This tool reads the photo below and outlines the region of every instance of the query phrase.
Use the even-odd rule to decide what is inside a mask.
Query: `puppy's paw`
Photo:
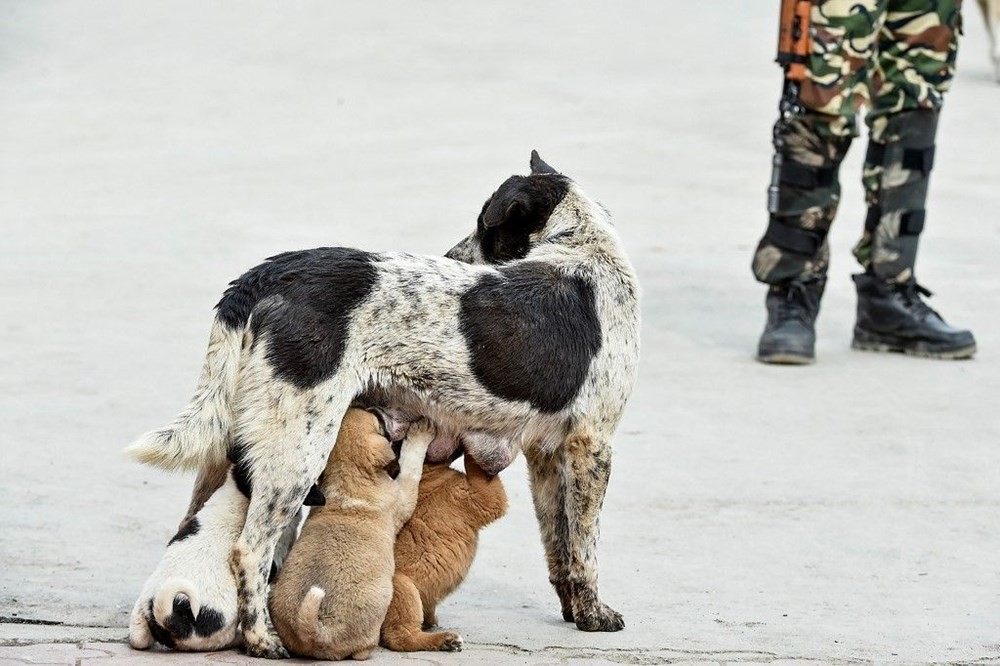
[[[132,648],[140,650],[144,650],[148,649],[153,645],[154,641],[149,625],[149,621],[141,611],[135,611],[131,619],[129,631],[129,643]]]
[[[418,455],[422,459],[425,455],[430,444],[434,439],[437,432],[436,428],[432,422],[425,418],[421,418],[410,426],[409,430],[403,444],[401,456],[414,455]]]
[[[462,650],[463,644],[463,639],[458,633],[452,632],[445,632],[445,637],[439,648],[440,651],[457,652]]]

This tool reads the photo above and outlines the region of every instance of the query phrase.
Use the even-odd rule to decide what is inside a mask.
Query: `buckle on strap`
[[[880,206],[870,206],[868,209],[864,225],[865,231],[873,232],[877,227],[881,219],[882,214],[882,210]]]
[[[866,152],[865,161],[866,164],[876,165],[881,166],[884,162],[885,156],[886,144],[878,143],[874,141],[869,141]]]
[[[910,170],[920,170],[925,176],[932,170],[934,161],[935,151],[935,145],[922,149],[910,148],[905,148],[903,152],[902,163],[903,168]]]
[[[924,227],[926,212],[925,210],[914,210],[903,213],[901,217],[899,231],[900,235],[919,235],[922,231]]]
[[[764,238],[777,247],[813,257],[822,246],[824,235],[820,233],[790,226],[772,218],[769,222]]]
[[[815,189],[819,187],[828,187],[833,185],[835,181],[835,172],[832,167],[820,168],[807,166],[791,161],[784,161],[781,167],[780,178],[781,183],[808,189]]]

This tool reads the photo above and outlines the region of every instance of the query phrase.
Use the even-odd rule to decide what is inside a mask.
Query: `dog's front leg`
[[[532,448],[525,450],[534,505],[545,549],[550,581],[559,597],[563,619],[568,622],[575,622],[580,629],[591,631],[617,631],[624,626],[620,615],[602,604],[597,596],[596,545],[598,532],[597,517],[606,487],[610,466],[610,448],[605,447],[606,465],[596,464],[583,447],[583,442],[571,436],[564,443],[563,447],[552,453],[542,452]]]
[[[599,517],[610,474],[611,464],[610,436],[604,437],[588,431],[575,431],[564,441],[566,489],[566,514],[569,533],[569,579],[574,621],[579,629],[587,631],[618,631],[624,628],[624,621],[621,615],[600,601],[598,594],[597,545],[599,534]]]
[[[529,447],[525,451],[534,506],[548,565],[550,583],[554,586],[560,601],[563,619],[568,622],[574,622],[569,565],[570,558],[569,543],[569,531],[566,512],[566,490],[564,473],[565,455],[562,449],[549,453]]]
[[[436,429],[434,425],[426,419],[421,419],[410,425],[406,438],[402,444],[399,461],[400,471],[396,480],[399,497],[399,501],[396,506],[397,531],[412,515],[417,503],[419,483],[422,475],[423,464],[429,446],[435,437]]]

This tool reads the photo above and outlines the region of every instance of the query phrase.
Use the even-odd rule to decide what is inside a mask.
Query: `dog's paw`
[[[286,659],[290,656],[287,650],[285,649],[277,635],[272,633],[260,634],[255,633],[244,635],[244,644],[247,655],[252,657],[270,659]]]
[[[446,637],[439,649],[440,651],[457,652],[462,650],[463,644],[463,639],[459,634],[452,632],[447,632]]]
[[[582,631],[603,632],[615,632],[624,629],[625,623],[622,615],[601,602],[597,602],[596,604],[573,612],[577,628]]]

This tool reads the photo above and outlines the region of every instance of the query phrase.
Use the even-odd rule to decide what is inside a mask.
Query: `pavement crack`
[[[39,625],[56,626],[64,624],[59,621],[39,619],[5,616],[0,616],[0,624],[20,624]]]

